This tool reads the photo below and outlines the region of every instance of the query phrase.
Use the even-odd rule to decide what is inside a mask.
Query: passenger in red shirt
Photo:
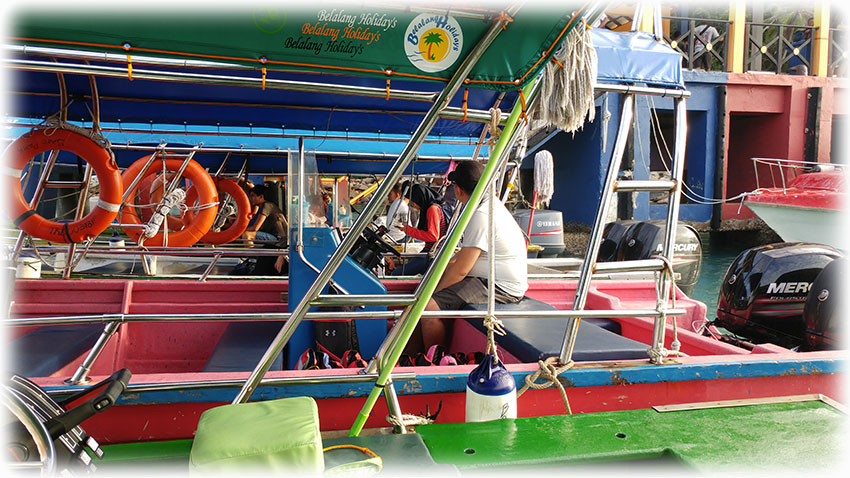
[[[404,231],[410,237],[425,242],[422,252],[427,253],[433,248],[435,243],[447,233],[449,219],[443,209],[443,196],[423,184],[413,184],[410,191],[410,205],[419,211],[419,219],[416,227],[405,226]],[[398,267],[393,271],[393,275],[413,275],[423,273],[427,268],[431,258],[423,257],[415,257],[402,267]]]

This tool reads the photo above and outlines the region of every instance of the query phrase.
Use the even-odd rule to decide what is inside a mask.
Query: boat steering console
[[[400,258],[400,253],[391,245],[382,238],[388,231],[385,226],[381,225],[374,231],[368,227],[365,228],[356,242],[350,255],[354,260],[367,270],[372,271],[380,262],[383,253],[390,253]]]
[[[126,389],[131,377],[130,370],[121,369],[103,381],[77,392],[58,403],[42,389],[28,379],[15,375],[4,385],[0,396],[8,412],[1,423],[5,435],[7,453],[5,460],[9,469],[30,470],[41,470],[41,475],[51,475],[58,471],[85,472],[94,470],[91,455],[102,458],[103,452],[96,441],[87,435],[80,426],[83,421],[111,407]]]

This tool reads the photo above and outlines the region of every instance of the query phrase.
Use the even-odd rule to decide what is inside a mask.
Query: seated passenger
[[[489,247],[488,217],[489,213],[489,198],[486,194],[474,212],[459,244],[461,248],[450,261],[425,310],[461,310],[468,304],[482,304],[488,301]],[[495,230],[494,248],[495,252],[495,303],[511,303],[521,301],[528,287],[527,276],[527,251],[524,236],[515,219],[498,199],[494,206],[493,226]],[[475,161],[461,161],[455,170],[447,178],[452,182],[457,199],[466,205],[483,171],[483,165]],[[421,327],[424,350],[434,344],[446,346],[449,324],[444,319],[428,318],[421,321]]]
[[[423,241],[425,245],[421,252],[428,253],[442,236],[446,234],[450,218],[446,214],[443,208],[444,204],[442,196],[432,189],[422,184],[412,184],[410,194],[410,205],[420,213],[416,228],[405,224],[404,229],[405,234],[414,239]],[[394,268],[393,275],[412,275],[424,273],[431,261],[426,257],[415,257],[403,266]]]
[[[248,196],[252,206],[258,206],[257,213],[243,234],[243,238],[246,244],[253,245],[253,241],[263,241],[269,243],[276,243],[281,247],[285,247],[288,227],[286,219],[280,208],[275,204],[267,200],[268,189],[262,185],[258,185],[253,187],[249,192]]]
[[[396,183],[388,194],[388,200],[390,204],[387,211],[386,220],[387,235],[398,245],[403,245],[407,243],[411,240],[404,232],[404,228],[410,225],[413,219],[410,214],[409,199],[403,195],[402,183]],[[391,271],[395,269],[395,261],[390,257],[385,257],[387,270]]]
[[[404,228],[410,225],[411,217],[408,205],[409,199],[402,195],[402,187],[401,183],[396,183],[388,194],[388,199],[390,202],[387,213],[386,220],[387,228],[389,237],[399,244],[404,243],[408,236],[404,233]]]

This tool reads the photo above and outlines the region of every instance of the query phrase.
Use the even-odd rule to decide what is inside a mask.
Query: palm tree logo
[[[285,11],[272,8],[258,8],[253,11],[253,17],[255,25],[260,31],[268,34],[272,34],[282,30],[286,23],[286,13]]]
[[[435,16],[431,14],[423,13],[412,19],[405,31],[403,44],[404,51],[408,59],[413,66],[421,71],[430,72],[441,72],[451,67],[457,60],[463,48],[463,34],[461,26],[456,19],[450,16]]]
[[[423,40],[424,45],[427,46],[427,50],[426,57],[429,61],[436,61],[436,57],[432,53],[432,47],[435,45],[439,46],[444,40],[442,36],[439,32],[435,32],[431,31],[433,32],[428,33]]]

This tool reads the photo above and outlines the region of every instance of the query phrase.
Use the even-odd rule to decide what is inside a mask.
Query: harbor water
[[[694,291],[691,297],[706,304],[707,308],[707,320],[715,319],[721,283],[728,268],[739,254],[754,245],[745,245],[738,243],[731,244],[718,241],[713,243],[708,234],[700,233],[703,251],[701,272]]]

